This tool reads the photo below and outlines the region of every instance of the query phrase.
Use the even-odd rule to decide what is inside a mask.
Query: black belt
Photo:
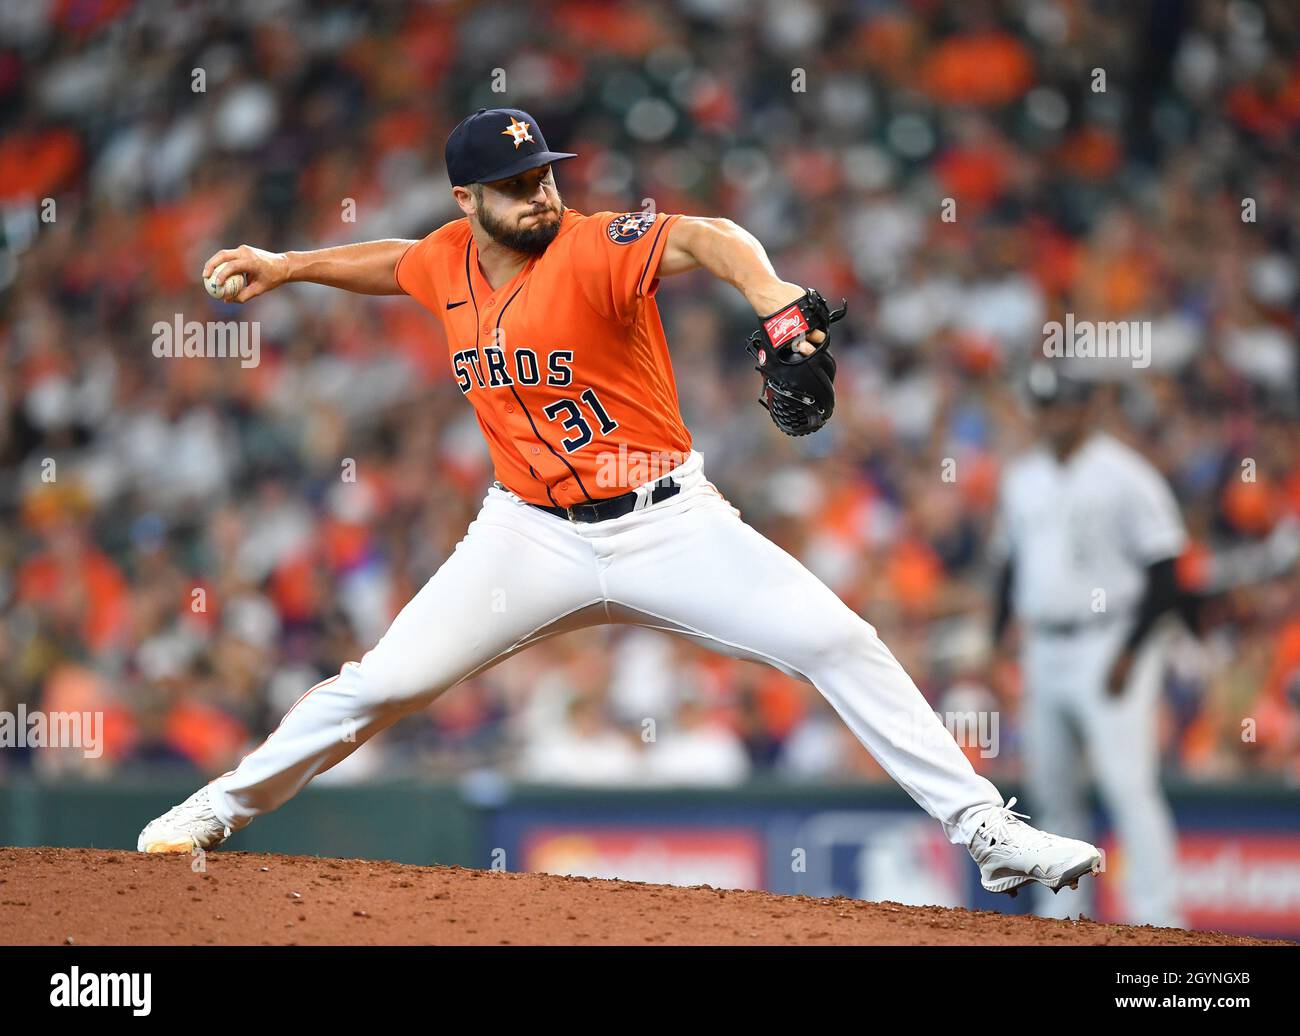
[[[1031,623],[1033,629],[1038,633],[1043,635],[1064,637],[1075,636],[1091,629],[1109,624],[1115,616],[1108,612],[1098,612],[1091,619],[1083,620],[1052,622],[1039,622]]]
[[[599,522],[623,516],[633,511],[644,487],[617,496],[578,503],[568,508],[530,503],[529,505],[559,517],[576,522]],[[680,491],[680,486],[670,474],[656,482],[650,490],[648,503],[655,504],[677,495]],[[496,485],[502,489],[506,488],[498,481]]]
[[[1086,628],[1086,624],[1079,622],[1061,622],[1055,623],[1041,622],[1034,624],[1034,629],[1041,634],[1051,636],[1073,636],[1081,632]]]

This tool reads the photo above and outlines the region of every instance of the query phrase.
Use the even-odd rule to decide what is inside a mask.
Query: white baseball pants
[[[675,497],[602,523],[577,523],[543,512],[497,486],[491,487],[465,537],[417,595],[405,606],[375,647],[300,698],[265,742],[209,787],[216,816],[235,827],[276,808],[375,734],[467,678],[547,636],[609,622],[632,623],[688,636],[714,651],[768,663],[817,687],[880,764],[942,826],[951,843],[968,844],[985,809],[1004,804],[994,785],[978,774],[873,628],[794,558],[751,528],[703,475],[701,454],[695,451],[672,472],[682,489]]]
[[[1176,903],[1177,858],[1175,826],[1159,782],[1157,723],[1163,668],[1164,638],[1153,634],[1139,650],[1122,695],[1109,698],[1104,684],[1129,628],[1119,620],[1065,637],[1028,632],[1024,639],[1026,780],[1034,826],[1065,836],[1091,840],[1085,799],[1088,765],[1115,831],[1122,858],[1119,868],[1108,857],[1107,870],[1121,872],[1129,922],[1181,927],[1184,923]],[[1089,911],[1093,887],[1053,893],[1035,885],[1036,913],[1051,917],[1075,917]]]

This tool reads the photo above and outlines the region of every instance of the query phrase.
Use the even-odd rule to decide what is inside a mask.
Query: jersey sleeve
[[[418,241],[413,242],[400,257],[394,271],[396,281],[399,287],[423,306],[438,315],[442,315],[442,304],[437,288],[435,275],[436,265],[435,259],[442,242],[441,227]]]
[[[603,212],[587,217],[578,229],[572,252],[573,265],[583,292],[595,310],[604,316],[628,323],[634,319],[642,300],[653,297],[659,284],[657,272],[667,241],[668,229],[679,216],[652,212],[613,213]]]
[[[1133,557],[1141,564],[1146,565],[1181,555],[1186,545],[1187,534],[1177,502],[1167,482],[1154,467],[1143,460],[1129,467],[1127,483],[1130,496],[1127,508],[1127,521]]]

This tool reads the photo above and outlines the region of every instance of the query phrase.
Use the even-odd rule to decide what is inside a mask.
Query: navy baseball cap
[[[535,119],[523,110],[499,108],[495,109],[480,109],[460,122],[448,137],[445,152],[446,166],[451,185],[457,186],[496,181],[561,160],[578,156],[574,154],[550,151]]]

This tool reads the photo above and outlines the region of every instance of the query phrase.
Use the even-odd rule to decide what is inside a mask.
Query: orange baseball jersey
[[[527,502],[563,506],[617,495],[660,476],[688,455],[692,440],[682,421],[667,344],[654,297],[658,286],[657,272],[674,214],[604,212],[586,216],[565,208],[557,236],[543,254],[534,258],[512,279],[494,292],[479,269],[477,249],[466,218],[450,222],[408,248],[395,268],[398,286],[444,321],[454,377],[474,407],[499,481]]]

